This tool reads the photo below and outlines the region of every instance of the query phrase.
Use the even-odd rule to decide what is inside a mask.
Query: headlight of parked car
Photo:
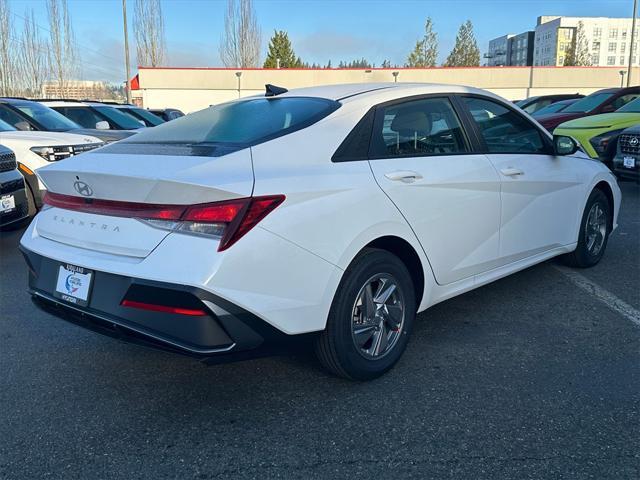
[[[613,155],[613,150],[610,149],[611,146],[615,144],[616,139],[623,130],[624,129],[619,129],[606,132],[600,135],[594,137],[589,140],[591,144],[599,156],[604,157],[610,154]]]

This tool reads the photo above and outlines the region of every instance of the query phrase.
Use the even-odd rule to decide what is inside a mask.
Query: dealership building
[[[139,71],[132,81],[132,95],[134,103],[149,108],[178,108],[187,113],[237,98],[264,93],[266,84],[273,84],[289,89],[343,83],[412,82],[466,85],[486,89],[511,100],[525,98],[531,96],[558,93],[576,93],[588,94],[603,88],[621,86],[620,68],[594,67],[485,67],[374,69],[237,69],[215,68],[151,68],[139,67]],[[632,72],[631,80],[634,85],[640,83],[640,68],[635,67]]]

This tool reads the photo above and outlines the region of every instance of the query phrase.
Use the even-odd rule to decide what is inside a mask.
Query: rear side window
[[[491,153],[547,153],[545,144],[539,131],[522,115],[499,104],[489,100],[471,97],[464,97],[463,101],[467,106],[487,147],[487,151]]]
[[[427,98],[379,107],[371,140],[370,158],[381,158],[436,155],[446,155],[466,152],[467,150],[461,125],[456,114],[447,98]]]
[[[187,115],[132,136],[119,143],[206,144],[229,144],[247,146],[281,136],[306,127],[324,118],[339,107],[339,103],[328,99],[305,97],[286,97],[282,98],[258,98],[221,104]]]

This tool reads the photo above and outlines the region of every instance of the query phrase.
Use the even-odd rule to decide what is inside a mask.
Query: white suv
[[[19,170],[25,178],[27,185],[27,194],[30,215],[34,214],[37,207],[42,204],[42,195],[45,188],[43,183],[39,181],[36,175],[38,169],[51,163],[56,162],[93,149],[103,145],[99,139],[90,136],[59,132],[25,131],[20,131],[0,119],[0,143],[14,151]]]
[[[20,240],[29,268],[29,289],[38,305],[67,320],[112,336],[212,361],[247,356],[311,336],[322,364],[335,374],[354,379],[372,379],[395,365],[406,347],[416,314],[432,305],[560,254],[571,264],[582,268],[599,262],[615,226],[621,197],[615,178],[606,167],[577,151],[577,144],[565,136],[553,139],[540,125],[508,101],[482,90],[448,85],[400,84],[333,85],[292,91],[268,85],[266,97],[253,97],[221,104],[153,128],[85,155],[40,170],[47,188],[46,205]]]

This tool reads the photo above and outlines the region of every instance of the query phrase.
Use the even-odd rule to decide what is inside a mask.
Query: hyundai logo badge
[[[91,196],[93,195],[93,191],[91,187],[86,183],[78,180],[79,181],[75,181],[73,185],[75,190],[81,195],[87,197]]]

